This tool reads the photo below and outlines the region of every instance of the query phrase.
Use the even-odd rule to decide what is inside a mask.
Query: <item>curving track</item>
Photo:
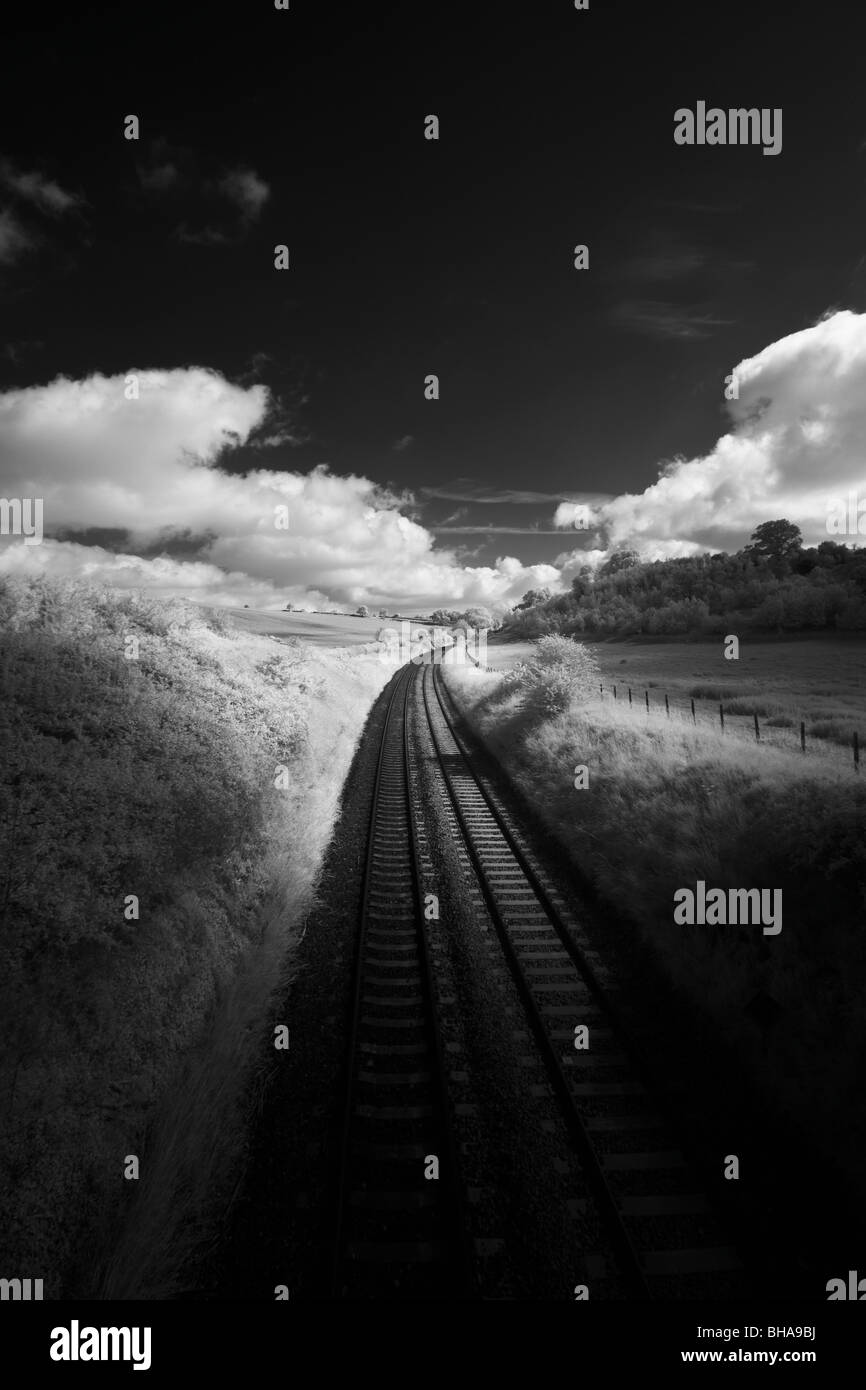
[[[409,666],[395,676],[381,743],[370,821],[359,930],[337,1203],[333,1288],[335,1296],[450,1298],[473,1295],[471,1249],[438,1022],[440,1005],[425,930],[418,771],[408,728],[414,714],[422,740],[436,752],[429,764],[441,798],[450,806],[521,1001],[543,1071],[556,1096],[567,1139],[577,1153],[603,1228],[620,1284],[631,1298],[732,1296],[740,1260],[721,1234],[710,1206],[648,1088],[605,984],[605,970],[493,786],[474,766],[437,666]],[[425,1166],[434,1155],[439,1159],[439,1179],[424,1178]]]
[[[469,1287],[462,1199],[444,1078],[445,1072],[430,959],[425,939],[418,822],[413,804],[414,776],[408,738],[407,699],[415,668],[407,667],[395,679],[382,734],[371,811],[355,966],[355,983],[338,1185],[332,1292],[338,1297],[457,1297]]]

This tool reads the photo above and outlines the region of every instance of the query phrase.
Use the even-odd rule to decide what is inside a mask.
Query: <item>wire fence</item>
[[[799,747],[803,755],[814,750],[824,754],[850,754],[854,773],[860,772],[860,746],[859,733],[853,730],[850,745],[815,737],[807,743],[806,721],[802,719],[783,725],[765,720],[763,726],[758,712],[752,712],[751,721],[747,731],[745,722],[732,724],[731,720],[747,720],[748,716],[729,713],[727,724],[723,702],[713,703],[713,711],[710,715],[707,709],[708,701],[696,701],[696,697],[690,696],[688,708],[671,703],[668,692],[657,692],[656,702],[650,701],[650,687],[643,687],[643,698],[635,701],[632,687],[612,683],[606,687],[603,682],[599,684],[600,697],[604,699],[606,688],[616,702],[631,709],[643,709],[648,717],[663,710],[666,718],[690,722],[695,728],[700,723],[705,726],[718,724],[721,734],[754,737],[754,742],[790,751],[794,745],[788,731],[799,723]],[[482,671],[499,671],[500,667],[492,667],[467,653],[472,664]]]
[[[713,713],[708,715],[707,706],[710,702],[700,702],[696,706],[696,697],[690,697],[690,707],[671,705],[668,692],[659,692],[655,702],[651,702],[649,686],[643,688],[643,699],[635,700],[632,687],[612,683],[606,688],[615,702],[632,710],[643,709],[647,716],[663,711],[667,719],[676,718],[689,721],[697,728],[698,723],[718,725],[722,734],[733,732],[739,737],[745,736],[747,730],[743,723],[731,726],[731,719],[749,720],[747,715],[729,713],[727,725],[723,702],[713,703]],[[788,749],[792,748],[792,741],[788,736],[788,726],[765,721],[763,727],[758,712],[752,712],[752,723],[747,733],[750,738],[753,729],[754,741]],[[850,745],[839,743],[831,744],[825,739],[812,739],[809,745],[809,752],[814,748],[826,752],[829,746],[842,752],[848,748],[853,759],[853,770],[860,773],[860,743],[858,731],[853,731]],[[806,720],[791,721],[791,728],[799,722],[799,748],[804,755],[807,751]],[[600,697],[604,699],[606,686],[602,682],[599,687]]]

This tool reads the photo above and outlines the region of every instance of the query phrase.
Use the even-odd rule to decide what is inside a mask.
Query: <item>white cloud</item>
[[[772,344],[734,368],[740,398],[728,404],[732,427],[705,457],[675,460],[662,467],[658,481],[639,494],[626,494],[593,508],[593,525],[600,528],[609,548],[629,544],[649,559],[740,548],[759,522],[784,517],[800,526],[807,544],[827,539],[826,520],[829,502],[855,489],[866,495],[866,315],[843,310]],[[555,524],[565,527],[572,523],[569,508],[559,507]],[[578,550],[574,562],[586,558]]]
[[[525,566],[514,557],[499,558],[493,566],[462,566],[450,551],[436,549],[432,533],[402,513],[408,500],[355,475],[334,476],[323,465],[307,474],[256,469],[241,477],[217,466],[222,452],[267,428],[271,401],[264,385],[241,387],[204,368],[138,372],[139,400],[125,399],[125,374],[74,381],[61,377],[49,384],[0,394],[0,473],[4,495],[43,498],[45,537],[92,528],[123,528],[128,534],[120,554],[71,540],[26,547],[10,537],[0,549],[0,572],[29,567],[102,577],[107,583],[185,594],[193,590],[211,601],[229,592],[232,600],[277,606],[323,595],[342,603],[423,607],[483,603],[500,608],[515,601],[526,589],[555,581],[557,571],[550,565]],[[201,539],[194,560],[171,557],[170,541],[179,537]],[[289,529],[275,527],[275,507],[289,507]],[[141,557],[162,547],[167,554],[157,559]]]

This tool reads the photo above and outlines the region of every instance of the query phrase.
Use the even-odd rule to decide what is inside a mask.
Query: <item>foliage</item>
[[[567,708],[574,700],[585,701],[598,693],[601,677],[597,658],[591,649],[567,637],[548,635],[538,641],[530,660],[517,666],[505,678],[507,684],[517,686],[523,694],[524,707],[541,716],[555,714]]]
[[[279,881],[293,894],[307,893],[330,827],[332,806],[351,754],[342,729],[360,730],[366,701],[385,677],[380,661],[339,666],[336,657],[242,632],[200,606],[42,579],[0,581],[0,1111],[0,1227],[5,1268],[51,1272],[50,1296],[91,1285],[93,1240],[80,1241],[81,1226],[92,1236],[118,1187],[118,1154],[137,1151],[150,1115],[202,1038],[211,1011],[262,945],[266,906]],[[215,1150],[219,1117],[210,1112],[195,1129],[187,1115],[185,1143],[200,1140],[190,1170]],[[277,763],[288,769],[290,786],[283,792],[273,782]],[[125,919],[126,896],[139,898],[139,920]],[[246,1024],[230,1055],[241,1056],[252,1033]],[[273,988],[282,961],[269,958],[266,987]],[[129,636],[140,644],[137,661],[124,657]],[[264,1006],[261,992],[250,1002],[254,1022]],[[286,933],[292,916],[282,909],[277,915]],[[315,697],[327,673],[327,701]],[[183,1218],[186,1198],[173,1204]]]
[[[513,637],[536,638],[545,634],[623,636],[640,634],[674,636],[679,635],[827,629],[866,631],[866,549],[829,541],[804,550],[797,542],[797,528],[781,520],[756,529],[752,544],[736,555],[718,554],[636,563],[615,553],[592,578],[585,566],[573,580],[571,591],[513,612],[506,626]]]

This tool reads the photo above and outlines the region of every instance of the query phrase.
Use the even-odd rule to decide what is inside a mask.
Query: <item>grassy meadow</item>
[[[866,1192],[861,1159],[866,1141],[866,1097],[861,1086],[866,1047],[866,930],[866,777],[840,756],[802,755],[795,737],[788,749],[725,734],[711,720],[695,726],[594,694],[546,716],[499,673],[462,668],[449,670],[446,680],[471,722],[520,787],[541,820],[599,892],[650,948],[679,994],[707,1018],[735,1061],[759,1082],[771,1113],[789,1113],[841,1163],[861,1198]],[[734,699],[801,708],[839,728],[848,719],[866,729],[855,691],[864,665],[864,645],[820,642],[743,645],[740,664],[722,661],[720,645],[608,643],[596,647],[605,683],[614,676],[641,686],[684,695],[699,684],[735,686]],[[779,936],[764,936],[760,926],[681,926],[673,921],[673,892],[703,879],[709,887],[782,888],[784,925]],[[744,1011],[758,991],[766,991],[781,1009],[766,1044]],[[574,769],[588,767],[589,788],[575,790]],[[730,669],[748,672],[742,682],[732,680]]]
[[[393,627],[399,630],[399,620],[330,613],[293,613],[228,607],[219,610],[227,615],[236,629],[258,635],[267,635],[283,639],[295,637],[308,645],[326,648],[357,648],[375,641],[382,627]]]
[[[617,685],[617,698],[628,704],[627,689],[632,687],[633,713],[646,718],[645,691],[649,691],[651,718],[664,718],[664,696],[668,694],[672,717],[691,721],[690,700],[694,697],[698,726],[719,727],[719,703],[724,707],[726,731],[754,741],[754,714],[758,715],[762,739],[782,748],[799,749],[800,721],[805,723],[808,752],[826,755],[833,744],[842,763],[852,765],[851,748],[854,731],[866,746],[866,639],[832,634],[776,640],[743,638],[738,660],[726,660],[722,638],[692,642],[645,639],[607,640],[591,645],[598,658],[606,698],[613,700],[612,687]],[[530,656],[534,645],[531,641],[508,642],[488,638],[488,667],[505,671]]]
[[[390,673],[371,652],[324,649],[238,627],[225,612],[35,579],[0,583],[0,1108],[0,1266],[45,1281],[45,1296],[171,1296],[173,1272],[206,1223],[207,1207],[241,1143],[252,1092],[248,1071],[272,992],[291,969],[292,947],[311,901],[345,777],[370,705]],[[126,1155],[139,1157],[140,1179],[124,1180]]]

